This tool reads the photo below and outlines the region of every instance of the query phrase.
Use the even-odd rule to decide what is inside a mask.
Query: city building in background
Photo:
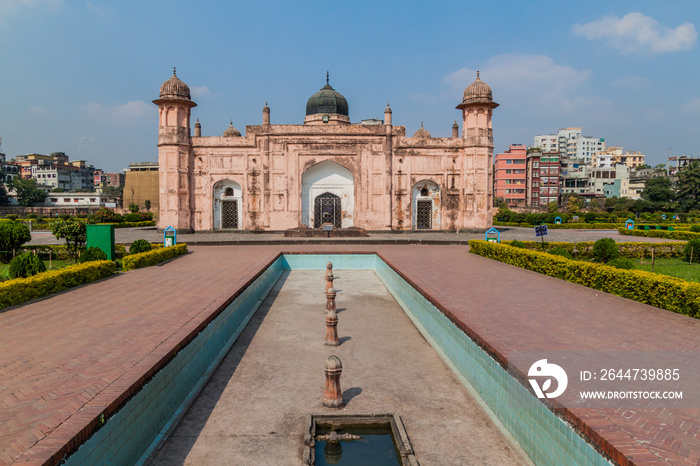
[[[143,162],[139,163],[131,163],[125,173],[125,180],[123,194],[122,196],[124,209],[128,209],[129,205],[136,204],[142,210],[147,210],[147,204],[151,205],[148,209],[156,215],[157,215],[160,209],[159,188],[159,166],[158,162]]]
[[[556,135],[537,135],[534,139],[534,146],[539,148],[544,152],[558,152],[563,156],[583,159],[586,163],[590,163],[592,156],[598,152],[605,151],[606,145],[604,138],[582,136],[582,132],[580,127],[561,128]]]
[[[509,206],[526,205],[526,174],[527,148],[522,144],[511,144],[508,150],[503,153],[496,154],[494,158],[494,192],[496,197],[503,198]]]

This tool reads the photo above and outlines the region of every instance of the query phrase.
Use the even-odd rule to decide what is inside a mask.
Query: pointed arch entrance
[[[241,223],[242,191],[239,184],[231,180],[221,180],[214,185],[213,191],[213,208],[214,230],[225,229],[241,229]]]
[[[412,191],[412,224],[414,229],[440,229],[440,188],[435,182],[428,180],[422,180],[414,184]]]
[[[302,174],[302,223],[312,228],[318,228],[323,223],[332,223],[338,228],[347,228],[353,226],[354,199],[354,179],[351,171],[337,163],[327,160],[311,167]]]

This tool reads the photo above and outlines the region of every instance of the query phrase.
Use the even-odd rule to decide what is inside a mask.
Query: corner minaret
[[[465,207],[464,212],[466,223],[478,228],[489,228],[492,224],[493,184],[492,180],[493,150],[492,111],[499,105],[493,101],[491,88],[480,79],[479,70],[475,80],[465,88],[462,101],[456,108],[462,110],[463,122],[463,137],[466,157],[473,159],[473,172],[466,175],[473,180],[465,189]]]
[[[173,76],[162,84],[159,99],[153,101],[159,108],[159,138],[158,143],[159,169],[160,210],[158,218],[158,228],[163,229],[171,225],[178,230],[190,231],[194,229],[193,218],[194,205],[193,192],[193,170],[191,153],[190,124],[191,108],[197,105],[190,99],[190,91],[187,85],[177,77],[175,68],[173,68]]]

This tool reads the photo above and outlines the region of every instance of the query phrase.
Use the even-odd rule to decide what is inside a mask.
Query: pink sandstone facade
[[[357,227],[369,230],[404,230],[417,229],[450,230],[491,227],[492,213],[492,165],[493,161],[492,110],[499,105],[492,100],[492,90],[478,78],[465,89],[462,102],[456,107],[462,111],[463,130],[460,138],[456,122],[451,138],[434,138],[422,127],[411,137],[406,137],[404,126],[392,126],[392,112],[387,104],[384,122],[375,120],[376,124],[350,124],[347,100],[328,84],[308,100],[304,125],[274,125],[270,123],[270,108],[265,104],[262,125],[247,126],[245,137],[231,125],[221,137],[203,137],[198,120],[192,137],[190,133],[191,109],[197,105],[190,98],[189,87],[174,74],[161,86],[160,98],[153,102],[159,107],[159,164],[160,204],[159,229],[171,225],[179,230],[198,231],[225,229],[260,230],[283,230],[305,225],[315,229],[325,222],[340,228]]]

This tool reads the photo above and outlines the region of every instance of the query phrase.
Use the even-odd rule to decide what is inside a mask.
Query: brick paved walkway
[[[228,246],[191,248],[192,253],[162,266],[137,270],[0,313],[0,465],[17,461],[32,465],[61,458],[62,454],[81,442],[102,411],[109,413],[149,376],[160,361],[167,360],[179,342],[196,333],[207,320],[281,251],[377,252],[454,317],[501,361],[513,350],[552,350],[699,351],[700,321],[467,254],[465,246],[430,246],[348,245],[286,246]],[[591,439],[613,444],[613,450],[634,458],[636,464],[696,464],[700,457],[700,413],[697,408],[682,410],[571,410]]]

